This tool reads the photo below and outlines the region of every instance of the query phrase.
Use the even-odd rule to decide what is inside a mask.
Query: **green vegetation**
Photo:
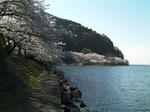
[[[81,53],[87,54],[88,53],[92,53],[92,50],[87,48],[83,48],[85,49],[81,50]]]
[[[97,33],[91,29],[89,29],[83,26],[82,25],[75,22],[64,19],[58,18],[56,18],[56,26],[62,28],[62,27],[65,28],[68,32],[72,32],[72,34],[66,34],[62,35],[62,41],[66,43],[66,47],[65,45],[64,50],[69,51],[73,51],[80,52],[84,50],[85,49],[89,49],[93,52],[107,56],[115,56],[119,57],[124,58],[124,57],[120,50],[118,49],[114,49],[114,47],[113,43],[106,35]]]
[[[0,100],[0,110],[2,107],[2,109],[6,107],[7,108],[10,106],[12,106],[18,102],[19,101],[25,98],[26,95],[29,95],[26,93],[30,93],[30,92],[33,88],[37,86],[42,82],[42,78],[46,73],[47,72],[43,72],[38,64],[31,60],[19,57],[11,57],[7,55],[7,50],[5,47],[5,41],[2,34],[0,34]]]
[[[8,56],[7,51],[8,49],[5,45],[6,43],[4,39],[2,34],[0,34],[0,112],[20,112],[18,109],[20,105],[24,102],[36,87],[40,86],[40,84],[42,84],[43,75],[44,76],[46,75],[46,71],[43,71],[40,66],[35,62],[31,60],[20,57],[14,57]]]
[[[45,77],[46,73],[47,72],[42,72],[44,73],[38,74],[40,75],[36,77],[34,76],[30,76],[30,77],[27,84],[30,89],[33,89],[38,86],[42,83],[42,79],[44,75]]]
[[[35,62],[31,60],[19,57],[8,57],[7,60],[8,66],[7,64],[7,69],[9,69],[9,70],[6,75],[1,75],[0,80],[0,112],[20,112],[19,109],[20,109],[20,105],[26,101],[26,100],[31,94],[34,89],[42,84],[43,78],[46,74],[47,72],[43,70],[41,70],[40,66]]]

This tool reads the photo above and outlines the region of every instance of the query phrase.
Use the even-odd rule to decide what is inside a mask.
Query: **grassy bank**
[[[48,73],[39,65],[35,62],[31,60],[19,57],[8,57],[5,62],[7,65],[5,69],[5,74],[3,73],[0,74],[0,112],[19,112],[20,109],[19,108],[22,103],[28,98],[34,89],[35,88],[39,86],[42,82],[43,77]]]

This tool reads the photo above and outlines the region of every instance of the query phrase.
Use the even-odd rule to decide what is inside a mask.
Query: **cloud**
[[[131,65],[132,64],[137,64],[150,65],[150,46],[143,46],[139,47],[124,47],[120,48],[123,53],[125,57],[125,59],[128,59]]]

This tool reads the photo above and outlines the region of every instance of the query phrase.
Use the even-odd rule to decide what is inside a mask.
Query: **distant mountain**
[[[114,45],[112,41],[106,35],[97,33],[98,32],[94,31],[93,30],[83,26],[81,24],[68,20],[60,18],[53,16],[54,21],[55,19],[56,28],[58,29],[62,29],[60,30],[62,34],[63,35],[60,35],[62,39],[62,42],[66,43],[65,48],[64,46],[64,51],[73,51],[77,52],[90,53],[92,52],[100,54],[105,56],[112,57],[119,57],[123,59],[124,59],[124,56],[122,52],[116,47]]]

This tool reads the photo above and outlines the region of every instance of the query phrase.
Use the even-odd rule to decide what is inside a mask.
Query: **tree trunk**
[[[18,47],[19,48],[18,51],[17,57],[18,56],[22,57],[21,46],[20,44]]]

